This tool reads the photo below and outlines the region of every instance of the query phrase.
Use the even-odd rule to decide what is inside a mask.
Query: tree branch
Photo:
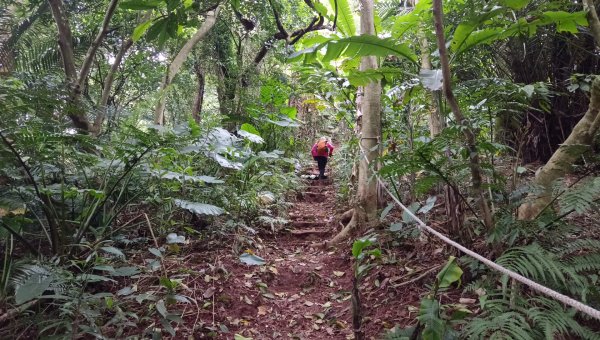
[[[105,13],[102,25],[96,37],[91,45],[88,49],[87,53],[79,73],[78,81],[77,82],[75,92],[80,91],[88,75],[91,68],[92,63],[95,57],[96,52],[104,38],[108,32],[108,27],[111,19],[115,11],[118,4],[119,0],[111,0],[111,1]]]
[[[449,105],[458,123],[463,126],[463,133],[465,136],[467,147],[469,154],[469,161],[473,190],[479,200],[480,206],[485,224],[487,228],[491,228],[493,223],[491,213],[484,193],[482,189],[482,180],[481,169],[478,152],[476,144],[476,137],[462,113],[452,90],[451,75],[448,54],[446,47],[445,40],[443,22],[443,13],[442,0],[433,0],[433,13],[434,23],[443,77],[443,90]]]
[[[593,0],[583,0],[583,4],[584,8],[587,12],[587,17],[593,37],[597,47],[600,47],[600,20],[598,17]]]
[[[170,64],[161,86],[161,91],[164,91],[168,85],[170,85],[173,79],[196,44],[205,37],[215,24],[217,19],[220,7],[216,7],[213,11],[209,11],[206,15],[205,21],[202,24],[198,30],[183,46]],[[166,104],[166,99],[162,95],[155,109],[155,123],[157,124],[164,125],[164,112]]]

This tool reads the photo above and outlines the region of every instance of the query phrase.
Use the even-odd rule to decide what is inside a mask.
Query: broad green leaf
[[[336,23],[337,29],[347,37],[354,36],[356,33],[356,26],[354,20],[354,16],[350,4],[348,0],[330,0],[330,5],[335,14],[336,2],[337,4],[337,19]]]
[[[430,211],[434,206],[437,199],[437,197],[435,196],[430,196],[426,201],[425,205],[422,206],[418,211],[418,213],[426,213]]]
[[[17,287],[15,291],[15,302],[19,305],[36,298],[42,295],[50,286],[53,280],[52,276],[46,276],[35,274],[29,277],[25,282]]]
[[[214,216],[223,214],[225,212],[223,209],[213,205],[203,203],[186,201],[187,200],[174,199],[173,201],[175,205],[179,206],[181,208],[197,214],[204,215],[212,215]]]
[[[248,132],[258,136],[260,136],[260,134],[258,130],[252,125],[247,123],[245,123],[241,125],[240,130]]]
[[[395,232],[399,231],[403,228],[404,224],[400,222],[401,223],[392,223],[389,228],[390,231]]]
[[[110,246],[106,246],[99,248],[103,251],[121,257],[125,257],[125,255],[120,249]]]
[[[454,32],[451,44],[451,49],[455,52],[464,50],[463,46],[472,33],[482,24],[488,20],[506,11],[506,8],[498,6],[496,6],[483,13],[474,19],[459,24]],[[497,29],[502,30],[502,27]]]
[[[162,33],[166,31],[166,30],[168,22],[167,18],[161,18],[159,19],[154,21],[151,26],[147,29],[147,34],[146,36],[147,40],[151,41],[164,34]]]
[[[137,267],[129,266],[123,266],[125,267],[120,267],[115,269],[115,271],[110,273],[111,277],[112,276],[131,277],[140,273],[140,271]]]
[[[320,46],[328,48],[322,62],[327,62],[342,57],[356,58],[366,56],[372,56],[385,57],[392,55],[404,58],[416,63],[417,58],[414,52],[405,44],[397,43],[395,39],[389,38],[384,39],[371,35],[362,35],[336,40],[332,40]]]
[[[588,22],[586,16],[586,11],[573,12],[573,13],[562,11],[549,11],[542,14],[541,24],[556,24],[557,30],[559,32],[578,33],[578,26],[588,26]]]
[[[245,253],[239,257],[240,261],[246,264],[251,265],[262,265],[266,264],[266,261],[262,258],[253,254]]]
[[[282,107],[279,112],[285,115],[289,118],[292,119],[296,119],[297,113],[297,109],[294,107]]]
[[[158,7],[163,4],[164,4],[164,0],[127,0],[129,1],[125,1],[121,2],[119,6],[124,9],[141,10],[153,9]]]
[[[405,211],[403,211],[403,216],[402,214],[403,222],[406,223],[416,223],[412,216],[411,216]],[[407,207],[414,215],[418,209],[419,209],[420,205],[418,202],[414,202]]]
[[[441,271],[437,275],[438,284],[440,288],[445,288],[449,286],[455,282],[459,282],[463,272],[461,268],[457,265],[455,256],[450,256],[448,261]]]
[[[132,35],[132,39],[135,43],[136,42],[143,36],[153,23],[153,18],[149,20],[144,22],[138,25],[134,30]]]
[[[375,238],[360,238],[362,239],[355,240],[352,247],[352,253],[353,257],[358,259],[362,254],[364,249],[374,244],[375,240]]]
[[[381,212],[380,219],[380,220],[384,220],[385,218],[393,208],[394,208],[395,204],[394,202],[390,203],[386,206],[386,208]]]
[[[244,130],[239,130],[238,133],[240,136],[254,143],[260,144],[264,143],[264,139],[258,135],[254,134]]]

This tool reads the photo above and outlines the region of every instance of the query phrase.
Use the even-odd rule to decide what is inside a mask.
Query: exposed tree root
[[[351,219],[341,231],[329,241],[325,242],[325,247],[330,247],[334,246],[347,239],[351,233],[355,229],[360,225],[358,224],[364,224],[366,218],[366,214],[363,208],[357,207],[344,213],[342,217],[350,215],[352,213]]]
[[[351,209],[343,213],[340,217],[340,222],[343,224],[345,224],[349,223],[352,218],[354,214],[354,208]]]

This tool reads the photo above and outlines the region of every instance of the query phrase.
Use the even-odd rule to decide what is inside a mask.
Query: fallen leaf
[[[274,299],[275,299],[275,296],[273,294],[269,293],[264,293],[262,294],[265,298]]]
[[[319,267],[315,267],[315,270],[319,271],[324,267],[322,266],[317,266]]]
[[[304,305],[305,304],[307,306],[313,306],[314,304],[314,303],[309,301],[305,301]]]
[[[476,299],[468,298],[460,298],[459,301],[460,304],[472,304],[476,303],[477,300]]]
[[[269,269],[273,274],[278,275],[278,271],[276,267],[270,266]]]
[[[334,271],[333,274],[338,277],[341,277],[345,275],[345,272],[338,271]]]
[[[210,287],[204,292],[203,297],[206,299],[211,298],[214,294],[216,290],[216,288],[214,287]]]
[[[263,315],[263,316],[267,314],[267,307],[263,306],[258,306],[258,315]]]
[[[253,340],[253,338],[251,338],[245,337],[239,334],[235,334],[234,336],[234,340]]]
[[[245,303],[249,305],[252,305],[253,304],[251,300],[246,296],[244,294],[244,298],[243,298]]]
[[[332,303],[331,305],[331,302],[327,302],[323,304],[322,303],[322,307],[327,308],[331,307]]]

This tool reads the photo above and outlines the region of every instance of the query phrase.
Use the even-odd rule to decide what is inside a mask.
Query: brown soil
[[[197,279],[185,285],[195,292],[195,299],[200,309],[192,308],[184,315],[184,323],[179,326],[179,334],[191,335],[194,339],[233,339],[235,334],[255,339],[353,339],[351,300],[352,275],[351,243],[344,244],[336,249],[323,249],[320,244],[338,232],[339,221],[335,217],[335,190],[331,180],[307,180],[305,190],[297,198],[289,212],[290,224],[274,234],[262,235],[262,245],[250,251],[266,260],[267,264],[263,266],[244,265],[230,249],[223,249],[207,259],[207,253],[197,254],[190,261],[198,261],[193,270],[198,273]],[[362,281],[361,286],[363,309],[363,329],[367,339],[379,339],[385,330],[397,325],[405,326],[414,322],[420,299],[426,291],[423,287],[423,280],[431,281],[437,271],[432,271],[422,279],[406,285],[399,284],[414,278],[443,263],[445,258],[441,249],[414,252],[414,244],[392,248],[382,242],[384,256]]]

